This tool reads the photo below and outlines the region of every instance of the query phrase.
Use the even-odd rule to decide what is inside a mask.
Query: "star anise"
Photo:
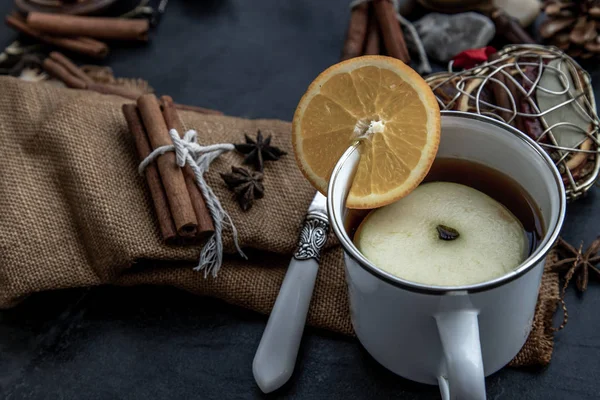
[[[276,161],[282,156],[288,154],[277,147],[270,145],[271,141],[271,134],[264,140],[260,130],[258,130],[256,140],[254,140],[245,134],[246,143],[240,144],[235,144],[236,151],[246,155],[243,164],[254,165],[255,169],[262,172],[264,168],[264,161]]]
[[[261,199],[264,195],[264,188],[262,182],[263,178],[263,174],[259,172],[251,172],[246,169],[232,166],[232,172],[228,174],[221,174],[221,176],[227,185],[229,189],[233,191],[239,204],[243,211],[248,211],[252,206],[255,199]]]
[[[587,288],[590,273],[596,276],[596,278],[600,278],[600,269],[595,266],[600,260],[600,255],[597,254],[600,249],[600,237],[595,240],[592,243],[584,253],[582,252],[583,242],[577,249],[561,238],[558,239],[557,248],[562,259],[553,264],[549,267],[552,271],[561,272],[566,271],[563,293],[573,277],[575,276],[577,289],[581,292],[585,292]]]

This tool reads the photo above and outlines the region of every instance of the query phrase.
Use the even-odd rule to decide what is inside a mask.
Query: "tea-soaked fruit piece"
[[[415,71],[399,60],[382,56],[364,56],[351,59],[332,66],[320,74],[311,84],[299,103],[293,119],[292,141],[297,162],[303,173],[315,188],[325,195],[333,168],[344,151],[356,141],[361,140],[361,159],[347,201],[347,206],[351,208],[376,208],[393,202],[405,196],[417,187],[429,170],[436,154],[440,138],[440,116],[439,105],[429,86]]]
[[[421,185],[406,197],[392,204],[370,212],[360,225],[354,237],[354,242],[363,255],[376,266],[396,276],[413,282],[438,286],[459,286],[484,282],[500,277],[514,270],[528,256],[529,244],[525,230],[519,220],[503,205],[480,191],[461,184],[446,182],[432,182]]]

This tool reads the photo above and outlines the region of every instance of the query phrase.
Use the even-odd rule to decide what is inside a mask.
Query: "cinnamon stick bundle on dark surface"
[[[5,16],[5,23],[10,27],[26,35],[34,38],[44,43],[64,49],[73,52],[82,54],[96,58],[103,58],[108,55],[109,49],[106,43],[89,38],[79,37],[70,37],[52,36],[34,29],[27,25],[25,19],[18,15],[14,14]]]
[[[399,22],[396,17],[396,12],[392,3],[388,0],[373,0],[376,16],[379,23],[386,51],[389,56],[397,58],[406,63],[410,63],[410,57]]]
[[[410,63],[410,58],[405,40],[392,2],[388,0],[373,0],[373,1],[356,5],[352,10],[341,57],[344,60],[363,55],[370,55],[385,54],[399,59],[406,63]]]
[[[363,3],[354,7],[351,11],[351,15],[346,36],[346,40],[342,50],[341,60],[345,60],[362,55],[364,45],[367,32],[367,28],[369,16],[368,9],[369,11],[369,3]]]
[[[131,19],[117,18],[97,17],[77,16],[62,14],[53,14],[32,12],[27,15],[27,24],[33,29],[56,36],[83,36],[87,37],[111,40],[125,40],[148,41],[149,21],[146,19]]]

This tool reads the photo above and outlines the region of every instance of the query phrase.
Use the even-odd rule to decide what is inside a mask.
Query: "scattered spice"
[[[239,152],[246,155],[243,163],[249,165],[254,165],[255,169],[261,172],[264,170],[264,161],[276,161],[282,156],[288,154],[277,147],[270,145],[271,141],[271,134],[264,140],[260,130],[258,130],[256,140],[251,139],[246,133],[245,136],[246,143],[240,144],[235,144],[235,149]]]
[[[221,176],[227,185],[229,189],[233,191],[239,204],[243,211],[248,211],[253,205],[255,199],[263,198],[264,194],[264,188],[262,183],[263,175],[261,172],[251,172],[244,168],[232,166],[232,172],[228,174],[221,174]]]
[[[577,249],[563,239],[559,237],[555,247],[560,259],[556,262],[547,266],[548,271],[560,273],[566,271],[564,284],[561,291],[560,300],[563,312],[563,320],[558,328],[553,328],[554,331],[559,331],[565,327],[568,321],[568,311],[564,299],[567,287],[576,273],[576,285],[578,290],[582,293],[586,291],[589,280],[589,273],[591,272],[600,278],[600,270],[595,266],[600,260],[600,256],[597,254],[600,249],[600,237],[593,241],[585,253],[582,252],[583,246],[583,241]]]
[[[455,229],[444,225],[439,225],[435,228],[437,229],[439,239],[446,241],[451,241],[456,239],[460,236],[459,232]]]
[[[561,259],[548,267],[555,272],[562,272],[566,271],[565,280],[562,296],[564,296],[564,293],[572,278],[575,277],[577,289],[582,293],[586,291],[588,285],[590,272],[600,279],[600,269],[595,266],[600,260],[598,253],[600,249],[600,237],[595,240],[592,243],[584,253],[582,252],[583,244],[582,242],[578,250],[563,239],[559,238],[557,246]]]

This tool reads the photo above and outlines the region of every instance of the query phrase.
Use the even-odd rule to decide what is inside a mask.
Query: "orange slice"
[[[334,166],[345,150],[357,140],[361,141],[361,159],[346,203],[349,208],[375,208],[389,204],[405,196],[417,187],[429,170],[434,160],[440,140],[440,112],[438,103],[430,87],[415,71],[397,59],[383,56],[364,56],[351,59],[332,66],[320,74],[311,84],[299,103],[293,119],[292,140],[297,162],[303,173],[313,186],[322,193],[326,194],[329,178]]]

